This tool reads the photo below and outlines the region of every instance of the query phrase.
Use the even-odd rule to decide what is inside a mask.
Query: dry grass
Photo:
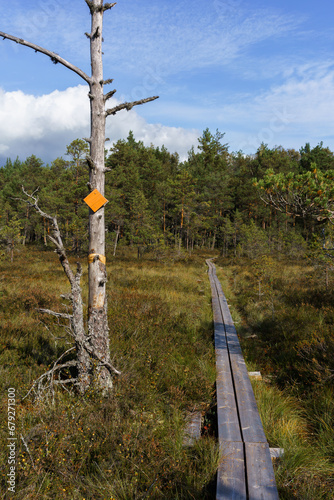
[[[22,400],[31,384],[66,347],[61,330],[50,318],[41,318],[35,308],[48,307],[58,310],[64,307],[59,295],[68,289],[54,253],[27,249],[22,251],[13,264],[5,261],[1,292],[1,309],[2,349],[1,360],[1,409],[7,412],[7,387],[15,387],[17,392],[16,433],[24,436],[28,448],[18,440],[16,499],[115,499],[168,498],[173,499],[210,498],[218,459],[218,447],[214,436],[205,435],[194,448],[186,448],[182,445],[186,412],[195,408],[206,414],[212,402],[215,376],[210,292],[203,256],[197,256],[186,262],[160,264],[149,258],[139,261],[125,249],[121,257],[111,260],[108,266],[109,280],[109,315],[111,350],[115,363],[123,374],[115,380],[113,397],[102,399],[93,392],[83,397],[58,391],[54,405]],[[1,492],[6,492],[7,452],[5,445],[8,435],[6,427],[1,428]],[[83,277],[83,287],[87,279],[86,273]]]

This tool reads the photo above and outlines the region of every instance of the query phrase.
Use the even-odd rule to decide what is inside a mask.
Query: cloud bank
[[[143,108],[139,107],[129,112],[123,111],[108,119],[106,134],[111,140],[106,147],[119,139],[125,139],[131,129],[136,139],[143,141],[145,145],[164,146],[171,152],[178,152],[182,160],[186,159],[190,148],[199,144],[197,140],[204,128],[209,127],[213,133],[217,128],[226,134],[224,139],[230,146],[230,151],[242,150],[246,153],[254,153],[262,141],[272,147],[280,145],[286,148],[299,148],[307,142],[314,146],[321,141],[334,151],[334,68],[332,63],[324,61],[316,64],[307,64],[294,67],[280,84],[273,85],[268,89],[255,91],[247,94],[234,94],[227,103],[223,96],[212,102],[189,104],[161,99],[154,104],[147,104],[146,119],[140,113]],[[0,166],[9,157],[14,159],[18,156],[22,160],[33,153],[48,163],[65,154],[66,148],[74,139],[88,137],[90,120],[88,90],[86,86],[81,85],[39,96],[28,95],[21,91],[7,92],[0,88]],[[118,99],[111,99],[110,107],[119,103]],[[199,129],[192,128],[194,122]],[[174,122],[183,126],[173,126]]]
[[[0,160],[2,164],[7,157],[14,158],[19,156],[21,160],[33,154],[39,157],[46,162],[50,162],[59,156],[64,155],[67,145],[76,138],[88,137],[90,120],[89,105],[86,86],[81,85],[61,91],[57,90],[47,95],[35,96],[26,94],[21,91],[6,92],[0,88]],[[192,145],[196,143],[199,132],[195,130],[187,130],[180,127],[170,127],[159,124],[151,124],[141,117],[135,110],[129,112],[123,111],[107,120],[106,134],[112,142],[106,145],[110,145],[119,139],[126,138],[131,129],[134,133],[135,139],[143,141],[145,145],[165,146],[172,152],[177,151],[183,159]],[[111,107],[119,103],[115,98],[109,101]]]

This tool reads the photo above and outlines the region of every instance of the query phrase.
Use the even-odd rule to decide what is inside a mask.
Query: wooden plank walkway
[[[212,294],[217,377],[216,381],[218,428],[218,436],[222,459],[218,469],[216,499],[247,500],[279,500],[270,453],[247,370],[236,331],[223,290],[216,274],[215,266],[210,259],[206,261],[209,268],[209,276]]]

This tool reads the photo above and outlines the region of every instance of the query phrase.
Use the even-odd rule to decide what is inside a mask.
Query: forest
[[[24,192],[38,196],[41,209],[47,214],[56,215],[71,263],[81,261],[85,267],[88,250],[88,208],[82,200],[89,194],[86,141],[80,138],[70,143],[62,156],[47,165],[33,155],[25,160],[8,160],[0,169],[0,227],[2,282],[0,298],[2,388],[17,387],[18,404],[17,421],[22,437],[18,454],[18,498],[126,499],[131,498],[212,499],[219,453],[216,437],[211,298],[204,258],[215,257],[218,274],[231,309],[249,371],[260,370],[264,380],[252,382],[269,446],[284,448],[284,457],[274,464],[280,499],[332,499],[334,468],[334,397],[333,273],[334,239],[332,231],[333,207],[334,154],[321,143],[312,148],[307,142],[299,151],[261,144],[254,156],[230,151],[222,132],[206,129],[184,162],[164,147],[144,146],[130,131],[127,140],[119,140],[106,153],[106,254],[111,284],[108,292],[111,353],[122,373],[116,380],[112,398],[104,399],[92,391],[83,398],[59,388],[53,396],[55,401],[22,399],[36,378],[61,355],[67,347],[61,322],[38,313],[40,307],[68,311],[60,299],[66,285],[48,236],[53,231],[48,222],[26,204]],[[185,412],[200,408],[204,417],[201,441],[192,449],[183,449],[182,440]],[[5,491],[5,473],[1,474],[1,485]],[[5,442],[7,433],[3,429],[0,436]]]
[[[330,232],[332,184],[334,161],[334,154],[321,143],[312,149],[308,143],[298,151],[279,147],[271,149],[262,143],[254,156],[246,156],[241,152],[229,153],[227,144],[222,143],[224,135],[217,130],[213,135],[207,128],[198,140],[198,146],[190,150],[186,161],[180,162],[177,154],[168,152],[165,147],[146,146],[140,141],[136,141],[131,130],[126,141],[120,139],[106,154],[106,167],[111,170],[106,174],[106,196],[109,202],[106,206],[107,239],[116,254],[118,244],[136,246],[139,258],[144,251],[155,251],[157,255],[171,248],[190,253],[196,248],[220,249],[224,255],[246,254],[252,258],[267,247],[271,251],[300,253],[307,245],[320,246]],[[83,200],[89,192],[86,158],[88,151],[87,143],[80,138],[68,145],[64,156],[47,165],[33,155],[24,160],[7,160],[0,170],[0,193],[1,241],[14,258],[14,249],[17,244],[48,244],[49,223],[20,201],[23,196],[21,186],[30,194],[38,190],[39,205],[47,214],[56,215],[66,242],[67,250],[78,254],[87,251],[88,209]]]

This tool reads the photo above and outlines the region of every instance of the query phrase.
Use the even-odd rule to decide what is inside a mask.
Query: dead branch
[[[105,102],[112,97],[113,97],[113,95],[118,91],[115,89],[111,91],[104,95],[104,98]]]
[[[100,83],[102,85],[107,85],[113,83],[114,79],[107,79],[105,80],[101,80]]]
[[[69,314],[56,312],[48,309],[38,309],[39,312],[47,314],[54,316],[58,318],[61,318],[71,320],[73,319],[73,315],[71,315]]]
[[[89,169],[94,170],[96,169],[94,168],[96,168],[93,160],[91,156],[87,155],[86,158],[86,159]]]
[[[28,446],[22,434],[20,436],[26,450],[29,456],[32,463],[32,465],[34,469],[36,468],[31,454]]]
[[[116,2],[112,3],[113,4],[109,3],[104,4],[103,9],[104,12],[111,9],[112,8],[116,5]]]
[[[110,9],[116,5],[116,2],[112,4],[108,3],[107,3],[103,5],[103,2],[100,3],[102,4],[98,6],[94,6],[94,4],[92,0],[85,0],[85,1],[88,6],[90,10],[91,15],[92,14],[95,12],[104,12]]]
[[[41,210],[38,204],[38,197],[33,195],[38,191],[36,189],[32,195],[26,192],[22,185],[22,190],[25,195],[29,199],[15,198],[27,204],[33,208],[43,217],[51,221],[53,228],[53,236],[49,235],[48,236],[50,240],[55,245],[58,256],[65,273],[72,287],[78,284],[77,281],[69,264],[66,254],[58,224],[57,218],[50,215],[46,213]]]
[[[23,400],[28,397],[33,390],[38,386],[37,393],[40,393],[42,390],[43,383],[46,378],[49,382],[49,386],[52,392],[52,386],[54,382],[54,376],[56,372],[66,368],[77,366],[77,361],[73,360],[67,362],[60,365],[56,365],[66,354],[75,349],[75,347],[72,347],[64,353],[60,357],[54,364],[52,368],[43,374],[37,379],[34,382],[32,386],[26,395],[22,398]],[[72,379],[75,380],[77,379]]]
[[[83,71],[54,52],[48,50],[33,43],[27,41],[21,38],[14,36],[8,34],[0,31],[0,36],[4,39],[8,39],[22,45],[32,48],[35,52],[39,52],[51,58],[52,62],[61,64],[71,70],[77,74],[89,84],[91,84],[91,78]]]
[[[118,375],[119,375],[123,374],[118,370],[110,363],[100,358],[88,343],[87,341],[85,342],[84,343],[84,347],[88,353],[100,363],[100,366],[106,366],[112,374],[112,372],[113,372]]]
[[[90,10],[90,13],[93,14],[94,10],[94,5],[92,0],[85,0],[85,1],[88,6]]]
[[[40,320],[39,319],[40,324],[42,324],[46,329],[55,342],[59,340],[63,340],[67,338],[66,336],[59,336],[61,337],[54,335],[54,334],[46,323]],[[68,326],[60,323],[59,318],[58,319],[58,326],[65,329],[66,334],[69,336],[74,338],[74,337],[71,326]],[[69,343],[67,340],[66,343]],[[73,343],[72,341],[71,345]]]
[[[134,101],[130,103],[127,102],[119,105],[113,108],[106,110],[106,116],[113,115],[114,115],[119,111],[125,109],[129,111],[135,106],[139,105],[156,100],[160,96],[156,96],[148,98],[137,101]]]

